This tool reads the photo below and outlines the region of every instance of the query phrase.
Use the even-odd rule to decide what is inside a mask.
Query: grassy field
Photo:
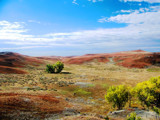
[[[92,113],[96,114],[105,115],[110,111],[113,110],[112,106],[105,101],[104,97],[109,86],[118,85],[122,84],[133,87],[138,83],[147,80],[152,77],[158,76],[160,75],[160,71],[153,70],[153,68],[149,69],[130,69],[119,66],[114,65],[109,63],[107,64],[95,62],[87,63],[80,65],[66,65],[62,73],[58,74],[49,74],[45,72],[45,64],[37,67],[28,66],[24,69],[30,73],[24,75],[8,74],[0,74],[0,93],[12,93],[36,95],[45,95],[52,96],[56,98],[62,98],[63,103],[65,102],[66,104],[56,104],[61,106],[61,110],[67,106],[71,106],[70,107],[75,109],[83,114],[84,113]],[[132,103],[134,107],[142,107],[137,100]],[[54,110],[50,109],[51,113],[55,111],[55,107]],[[32,101],[36,100],[38,98],[34,98]],[[126,104],[126,109],[128,106]],[[1,101],[1,105],[3,104]],[[43,110],[40,112],[44,112]],[[42,102],[44,101],[39,101]]]

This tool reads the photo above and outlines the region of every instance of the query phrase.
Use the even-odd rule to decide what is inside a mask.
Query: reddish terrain
[[[0,93],[0,119],[8,117],[14,117],[13,114],[18,117],[17,115],[21,113],[25,113],[30,112],[29,115],[30,117],[32,114],[32,118],[34,116],[39,116],[43,117],[43,115],[47,113],[47,114],[60,113],[65,110],[66,107],[70,107],[70,105],[62,98],[57,98],[53,96],[55,95],[49,94],[42,95],[36,94],[36,95],[21,93]],[[7,120],[6,118],[5,120]]]
[[[71,64],[81,64],[86,62],[90,62],[94,60],[95,61],[107,63],[109,62],[112,63],[122,66],[130,68],[142,68],[147,67],[151,65],[156,65],[160,64],[160,53],[154,53],[148,52],[141,50],[136,50],[134,51],[121,52],[115,53],[94,54],[89,54],[81,56],[73,57],[69,58],[65,58],[62,60],[66,63]]]
[[[23,55],[17,53],[9,52],[0,52],[0,73],[12,73],[23,74],[28,73],[24,71],[19,69],[19,68],[16,67],[25,67],[27,65],[31,65],[36,66],[43,63],[42,61],[36,58]]]
[[[12,74],[10,73],[17,74],[26,74],[27,72],[16,68],[5,66],[0,66],[0,73],[7,74]]]
[[[59,61],[61,61],[67,64],[81,64],[94,61],[98,62],[109,63],[110,63],[126,67],[131,68],[144,68],[153,65],[159,65],[160,63],[160,53],[154,53],[148,52],[141,50],[136,50],[134,51],[121,52],[113,53],[95,54],[88,54],[81,56],[77,56],[63,57],[59,56],[39,57],[33,57],[22,55],[17,53],[7,52],[1,52],[0,55],[0,73],[12,73],[25,74],[26,72],[14,67],[24,67],[27,65],[31,65],[36,66],[44,63],[44,60],[49,60],[54,62]]]
[[[49,57],[45,56],[41,56],[43,57],[35,57],[38,59],[45,60],[56,61],[54,62],[58,61],[61,61],[63,57],[59,56],[47,56]]]

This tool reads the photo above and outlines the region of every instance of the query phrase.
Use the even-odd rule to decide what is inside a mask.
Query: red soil
[[[107,54],[89,54],[82,56],[75,57],[69,58],[65,58],[64,57],[63,62],[70,64],[81,64],[86,62],[90,62],[94,60],[97,60],[99,62],[104,62],[106,63],[110,61],[109,59],[113,59],[113,62],[115,62],[115,64],[126,67],[131,68],[143,68],[151,65],[160,64],[160,53],[154,53],[146,52],[142,50],[137,50],[133,51],[123,52],[109,54],[105,53]]]
[[[17,69],[12,67],[0,66],[0,73],[7,74],[26,74],[28,73],[22,70]]]
[[[25,67],[27,65],[31,65],[36,66],[43,63],[42,61],[36,58],[23,55],[17,53],[7,52],[0,52],[0,73],[9,73],[22,74],[27,73],[27,72],[20,70],[16,68],[13,67]]]
[[[17,110],[24,111],[32,111],[37,112],[35,111],[42,113],[58,113],[62,112],[65,108],[66,107],[70,107],[69,105],[64,99],[60,98],[56,98],[52,95],[34,95],[28,94],[10,93],[0,93],[0,108],[3,108],[0,112],[7,111],[9,112]]]
[[[114,53],[94,54],[87,54],[82,56],[78,56],[62,57],[58,56],[60,57],[53,56],[49,57],[36,57],[39,59],[52,60],[53,62],[57,61],[61,61],[67,64],[82,64],[88,62],[96,61],[106,63],[111,62],[110,59],[113,59],[112,63],[113,62],[115,62],[115,64],[126,67],[131,68],[142,68],[147,67],[151,65],[160,64],[160,53],[152,53],[141,50],[135,50],[133,51],[127,51]]]
[[[119,56],[114,58],[114,60],[117,64],[125,67],[134,68],[142,68],[147,67],[151,65],[153,65],[160,64],[160,53],[147,53],[145,54],[136,54],[125,56]]]
[[[151,65],[160,64],[160,53],[152,53],[141,50],[133,50],[135,51],[119,52],[115,53],[93,54],[88,54],[81,56],[75,56],[63,57],[59,56],[41,57],[32,57],[21,55],[22,54],[7,52],[9,53],[0,53],[0,66],[1,66],[5,66],[6,68],[6,70],[2,67],[2,70],[1,68],[0,73],[11,73],[13,72],[8,72],[7,69],[11,67],[23,67],[26,65],[38,65],[44,63],[41,61],[45,60],[49,60],[54,62],[59,61],[61,61],[67,64],[82,64],[88,62],[96,61],[106,63],[111,62],[115,62],[115,64],[126,67],[131,68],[142,68],[147,67]],[[15,74],[17,69],[16,70],[9,70],[11,71],[16,71],[14,72]],[[114,61],[110,61],[111,58]],[[20,73],[21,72],[17,72],[18,73]]]
[[[48,57],[44,56],[42,57],[35,57],[38,59],[47,60],[56,61],[54,62],[58,61],[62,61],[61,60],[62,57],[56,56],[52,56]]]
[[[92,55],[87,56],[89,55],[86,55],[82,56],[69,58],[65,58],[62,60],[66,63],[71,64],[81,64],[86,62],[90,62],[94,60],[97,60],[99,62],[108,62],[109,61],[107,57],[103,56],[95,55],[92,56]]]
[[[15,67],[26,67],[24,66],[29,64],[30,65],[36,65],[44,63],[36,58],[32,57],[19,54],[18,53],[6,52],[3,53],[2,51],[0,54],[0,65],[4,66]]]

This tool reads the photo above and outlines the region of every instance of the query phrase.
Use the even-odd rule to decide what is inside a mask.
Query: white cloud
[[[52,47],[50,46],[21,46],[23,47],[18,47],[6,48],[1,48],[1,50],[14,50],[27,49],[33,48],[46,47]]]
[[[142,23],[145,24],[150,24],[148,25],[153,24],[158,24],[159,26],[160,22],[160,11],[156,12],[148,12],[140,13],[136,11],[137,12],[130,13],[132,14],[127,14],[119,15],[111,17],[104,21],[110,22],[111,21],[119,23],[123,23],[138,24]]]
[[[102,2],[104,0],[87,0],[93,2],[95,3],[96,2]]]
[[[98,22],[103,23],[108,22],[108,17],[102,17],[102,18],[98,20]]]
[[[119,12],[124,13],[130,13],[134,11],[130,10],[122,10]]]
[[[114,13],[133,13],[133,12],[138,12],[139,14],[140,12],[142,13],[142,12],[149,12],[149,11],[152,11],[153,12],[153,11],[157,11],[159,7],[158,6],[150,7],[150,8],[141,8],[139,10],[132,10],[131,8],[130,10],[121,10]],[[157,10],[156,9],[157,9]]]
[[[160,47],[141,47],[141,49],[151,49],[160,48]]]
[[[79,5],[77,2],[77,0],[73,0],[72,3],[78,5]]]
[[[62,46],[64,47],[69,46],[74,47],[78,47],[86,49],[91,48],[89,49],[96,48],[105,49],[106,47],[113,48],[118,48],[131,47],[135,46],[136,47],[140,46],[141,47],[158,45],[160,43],[155,41],[160,39],[160,11],[145,12],[135,11],[134,11],[129,14],[123,14],[115,16],[110,17],[110,18],[105,17],[102,19],[98,21],[101,22],[109,22],[126,23],[130,24],[128,26],[121,28],[95,29],[97,30],[86,30],[64,33],[50,33],[42,35],[36,35],[28,34],[28,30],[24,28],[24,23],[13,22],[13,23],[6,21],[0,21],[0,39],[1,43],[3,43],[20,46],[19,47],[10,49],[29,49],[35,47],[45,47]],[[4,48],[2,49],[6,49],[8,48]],[[158,10],[157,7],[156,10]]]
[[[112,22],[121,23],[136,24],[143,24],[152,25],[150,24],[155,25],[153,24],[159,25],[160,23],[160,6],[152,6],[149,8],[141,8],[138,10],[125,10],[117,11],[117,13],[122,13],[117,15],[118,16],[112,16],[108,18],[109,17],[103,17],[98,20],[98,22],[104,23],[105,22]]]
[[[143,2],[156,3],[160,3],[160,0],[121,0],[119,1],[128,2]]]
[[[160,6],[152,6],[149,8],[141,8],[138,10],[131,10],[125,11],[127,10],[120,10],[121,14],[120,14],[116,16],[107,17],[103,17],[97,21],[102,23],[109,22],[124,23],[128,24],[128,26],[123,28],[119,28],[111,29],[110,30],[114,36],[113,35],[114,40],[120,39],[117,41],[121,42],[120,41],[126,40],[132,44],[133,46],[137,44],[145,44],[141,46],[152,46],[153,44],[156,45],[160,45],[157,41],[159,41],[160,39]],[[110,35],[109,31],[108,30],[107,34]],[[150,47],[140,47],[143,48],[148,48]],[[115,36],[120,36],[116,38]],[[152,47],[150,48],[155,48],[156,47]]]
[[[103,0],[87,0],[94,3],[97,2],[103,2]],[[78,0],[73,0],[72,3],[78,5],[79,5],[77,1]]]
[[[40,24],[41,22],[40,21],[32,20],[28,20],[28,22],[32,23],[36,23]]]

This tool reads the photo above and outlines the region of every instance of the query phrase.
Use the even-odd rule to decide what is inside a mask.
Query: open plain
[[[21,71],[26,71],[22,73],[17,72],[17,74],[8,72],[9,73],[5,74],[1,71],[0,78],[0,111],[1,119],[27,119],[63,119],[76,119],[72,116],[74,116],[80,119],[93,119],[97,120],[104,119],[107,114],[112,111],[116,110],[106,101],[104,96],[107,92],[107,90],[110,86],[125,85],[131,87],[135,87],[137,83],[145,81],[149,79],[160,75],[160,67],[156,65],[150,65],[146,67],[142,68],[129,68],[118,65],[115,60],[111,60],[112,58],[107,59],[107,62],[104,61],[100,62],[96,59],[89,61],[84,61],[80,64],[70,64],[66,62],[69,58],[62,60],[65,64],[64,69],[60,74],[50,74],[45,71],[46,67],[46,64],[53,64],[56,60],[49,59],[33,58],[20,60],[19,59],[15,59],[24,65],[22,66],[14,66],[12,63],[12,66],[6,65],[12,68]],[[145,109],[138,100],[133,98],[131,106],[127,104],[124,109],[131,110],[129,109],[133,108]],[[112,118],[115,119],[126,119],[123,115],[121,118]],[[6,73],[8,70],[6,68]]]

